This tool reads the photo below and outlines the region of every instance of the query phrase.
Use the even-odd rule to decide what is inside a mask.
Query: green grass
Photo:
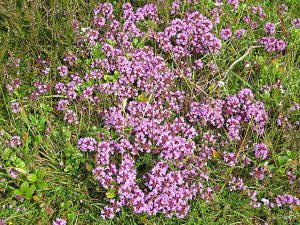
[[[93,177],[91,171],[95,163],[92,155],[80,152],[75,146],[79,136],[84,133],[95,134],[103,131],[100,123],[94,115],[81,118],[78,128],[67,126],[58,114],[53,110],[55,102],[54,93],[30,103],[23,100],[28,90],[32,90],[32,83],[39,75],[34,66],[36,58],[40,56],[49,58],[52,63],[52,68],[56,68],[65,53],[78,51],[75,45],[71,23],[74,17],[85,25],[89,24],[93,8],[101,1],[69,0],[1,0],[0,5],[0,129],[4,134],[0,137],[0,164],[9,166],[23,166],[29,174],[36,174],[38,170],[42,171],[44,185],[40,185],[34,193],[22,202],[15,199],[13,191],[20,188],[21,184],[29,178],[25,177],[15,180],[9,179],[9,175],[1,170],[0,179],[8,179],[0,183],[0,218],[6,219],[9,224],[37,225],[51,224],[55,218],[66,218],[69,224],[126,224],[165,225],[232,224],[295,224],[299,223],[299,209],[288,212],[279,208],[271,212],[265,209],[255,209],[249,206],[249,202],[240,195],[226,189],[219,191],[210,205],[201,200],[192,201],[190,214],[185,219],[167,218],[163,216],[147,217],[143,215],[134,215],[130,209],[123,209],[116,219],[104,221],[99,213],[104,204],[105,192],[101,189]],[[279,114],[290,114],[288,109],[295,101],[299,103],[300,95],[300,29],[290,32],[290,18],[300,18],[300,1],[286,1],[290,10],[284,18],[284,28],[289,34],[279,34],[286,38],[289,44],[285,54],[278,56],[266,53],[261,49],[255,49],[240,62],[235,65],[225,78],[224,73],[232,63],[244,54],[250,46],[255,45],[254,40],[263,30],[249,32],[247,39],[236,42],[231,40],[225,44],[220,54],[211,59],[218,65],[219,71],[216,75],[196,74],[197,80],[206,92],[213,96],[222,96],[235,93],[242,88],[251,88],[266,105],[270,118],[263,140],[271,144],[272,156],[271,161],[278,176],[264,181],[264,188],[260,192],[273,195],[287,191],[295,193],[299,196],[299,181],[289,187],[284,172],[292,168],[299,173],[300,153],[299,130],[284,129],[276,125],[276,120]],[[5,86],[12,78],[22,77],[23,85],[14,98],[24,101],[24,111],[16,115],[11,113],[9,103],[12,99],[5,90]],[[279,22],[274,1],[247,0],[240,4],[253,5],[262,4],[269,16],[270,21]],[[229,24],[233,24],[231,28],[240,27],[239,21],[243,15],[242,10],[237,18],[226,12],[221,22],[216,28],[218,30]],[[258,91],[264,84],[272,84],[279,79],[285,89],[284,93],[278,91],[262,94]],[[5,141],[15,135],[22,136],[23,148],[3,149]],[[209,13],[209,8],[213,2],[209,0],[202,0],[200,9],[203,14]],[[12,66],[10,61],[13,57],[22,59],[19,71]],[[205,95],[195,89],[194,84],[189,86],[200,100]],[[215,168],[213,164],[208,167],[217,174],[228,168]],[[55,83],[55,76],[45,76],[44,81]],[[224,82],[223,88],[216,88],[216,82],[222,78]],[[226,184],[226,175],[217,182],[221,187]],[[293,121],[299,120],[299,113],[290,115]],[[130,1],[142,6],[146,1]],[[250,63],[251,67],[245,69],[244,62]],[[115,1],[118,8],[124,1]],[[49,134],[45,133],[46,127],[51,130]],[[182,88],[187,88],[187,83],[182,83]],[[163,20],[170,21],[166,15]],[[281,163],[282,156],[286,161]],[[167,13],[161,10],[163,16]],[[258,138],[253,134],[253,139]],[[25,210],[16,211],[21,208]]]

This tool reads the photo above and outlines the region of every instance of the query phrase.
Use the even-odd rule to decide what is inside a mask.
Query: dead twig
[[[250,54],[252,50],[258,48],[263,47],[261,46],[252,46],[250,47],[249,47],[245,53],[243,54],[245,55],[243,55],[232,63],[228,69],[223,73],[223,77],[221,81],[224,81],[227,77],[229,73],[233,68],[236,64],[243,60],[244,58]]]

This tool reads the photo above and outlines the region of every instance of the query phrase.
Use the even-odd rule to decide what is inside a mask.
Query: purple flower
[[[21,140],[19,136],[13,136],[10,140],[9,144],[11,148],[12,147],[17,147],[21,145]]]
[[[226,40],[228,40],[232,35],[231,29],[229,28],[224,28],[226,29],[221,29],[220,34],[221,39]]]
[[[237,9],[239,4],[239,0],[227,0],[226,3],[230,5],[236,9]]]
[[[66,62],[67,62],[71,65],[74,65],[78,58],[77,57],[77,56],[70,54],[69,54],[65,56],[63,60]]]
[[[300,18],[297,18],[293,19],[293,27],[296,28],[300,28]]]
[[[16,179],[18,177],[19,173],[16,169],[13,168],[9,170],[9,173],[12,178]]]
[[[270,92],[271,91],[271,87],[268,85],[263,85],[260,89],[261,92],[265,93],[266,92]]]
[[[289,110],[292,111],[296,111],[300,109],[300,105],[298,103],[294,103],[293,106],[291,106]]]
[[[64,219],[58,218],[57,217],[55,221],[53,221],[53,225],[67,225],[67,221]]]
[[[172,3],[171,8],[171,14],[173,15],[177,15],[179,12],[182,2],[180,0],[176,0]]]
[[[105,206],[101,212],[101,217],[105,219],[112,219],[116,216],[115,215],[113,208],[108,206]]]
[[[276,121],[278,126],[282,126],[286,124],[288,122],[288,118],[287,117],[283,115],[279,115],[277,121]]]
[[[279,14],[283,15],[284,14],[288,11],[288,6],[286,4],[282,4],[278,6]]]
[[[222,109],[224,102],[220,100],[214,100],[210,101],[205,101],[201,103],[196,102],[192,102],[191,105],[190,113],[189,115],[192,121],[198,121],[205,125],[209,123],[219,128],[223,126],[224,122],[224,118],[222,114]]]
[[[22,83],[20,80],[20,79],[17,78],[17,79],[12,80],[12,82],[8,84],[6,84],[6,86],[7,90],[11,93],[18,88],[19,88]]]
[[[296,177],[290,170],[289,172],[288,170],[287,175],[289,182],[289,184],[294,184],[294,179],[295,181]]]
[[[266,199],[267,198],[262,198],[261,200],[264,204],[266,207],[270,207],[273,208],[274,207],[274,203],[270,203],[270,200]]]
[[[233,139],[238,140],[240,139],[239,133],[241,129],[241,116],[237,116],[235,117],[231,117],[226,121],[226,125],[229,136]]]
[[[242,18],[245,23],[250,24],[251,20],[249,16],[245,16]]]
[[[210,143],[215,143],[216,141],[215,135],[212,134],[208,132],[207,132],[203,134],[203,138],[205,142]]]
[[[245,187],[244,182],[242,178],[239,178],[233,177],[231,181],[229,183],[229,188],[231,191],[244,190],[246,189],[246,185]]]
[[[242,163],[245,167],[251,164],[251,160],[245,155],[243,155],[241,159],[242,161]]]
[[[266,51],[271,52],[278,51],[282,51],[286,49],[287,43],[283,40],[279,40],[273,37],[265,37],[261,39],[260,38],[259,43],[260,43],[265,46]]]
[[[67,95],[70,100],[75,100],[77,97],[77,93],[75,91],[69,90],[68,92],[67,90]]]
[[[79,115],[75,110],[81,113],[83,118],[90,115],[94,119],[99,119],[105,130],[92,136],[81,137],[77,142],[77,149],[86,152],[95,152],[95,165],[93,174],[99,185],[107,194],[105,198],[106,203],[102,209],[101,216],[106,219],[112,219],[124,208],[129,208],[135,213],[150,216],[161,214],[167,217],[185,218],[190,209],[190,202],[198,196],[207,202],[213,201],[214,191],[208,185],[214,176],[208,166],[210,159],[220,157],[219,152],[223,149],[222,159],[225,166],[238,168],[238,160],[241,159],[241,166],[247,166],[254,178],[263,180],[268,171],[247,158],[248,151],[243,151],[238,155],[229,149],[240,145],[239,140],[247,136],[246,150],[252,145],[247,134],[263,135],[268,121],[268,113],[263,103],[258,101],[251,89],[243,89],[238,93],[222,98],[212,98],[210,95],[199,101],[189,94],[175,87],[179,79],[197,79],[199,71],[216,73],[223,68],[212,60],[212,54],[220,52],[223,43],[215,35],[216,26],[227,8],[236,11],[239,1],[235,0],[217,1],[228,6],[213,8],[208,18],[194,9],[194,1],[188,0],[184,8],[181,1],[173,1],[170,22],[164,25],[155,5],[149,4],[139,8],[128,3],[123,5],[120,13],[115,17],[113,5],[109,3],[101,3],[95,8],[90,27],[82,29],[77,22],[75,26],[76,44],[80,57],[92,59],[86,66],[86,73],[82,73],[79,65],[75,67],[77,57],[71,54],[66,57],[57,71],[65,78],[53,85],[60,98],[56,100],[56,109],[63,115],[66,123],[77,124]],[[264,37],[259,42],[267,51],[276,52],[286,48],[286,43],[273,37]],[[228,190],[247,193],[251,188],[246,186],[244,178],[236,176],[229,181]],[[257,14],[262,20],[266,15],[261,6],[251,7],[254,14],[244,18],[248,26],[258,28]],[[271,208],[271,200],[257,200],[257,193],[251,193],[250,204],[255,207],[266,206]],[[258,144],[254,146],[254,156],[265,160],[269,155],[269,150]],[[40,82],[35,85],[37,96],[49,90],[50,86]],[[230,40],[233,35],[229,27],[220,31],[221,40]],[[234,33],[236,40],[246,36],[247,30],[239,29]],[[150,29],[140,25],[149,21],[162,30]],[[144,172],[143,168],[147,156],[151,156],[151,167]],[[266,27],[269,35],[273,32],[271,25]],[[94,57],[97,51],[100,46],[101,56]],[[147,43],[155,43],[155,48]],[[243,175],[238,170],[233,173]],[[205,59],[205,71],[204,64],[200,59]]]
[[[69,110],[65,112],[64,120],[68,123],[71,124],[77,124],[79,123],[78,120],[76,113],[72,110]]]
[[[264,31],[268,34],[274,34],[276,30],[275,29],[275,25],[273,23],[269,22],[265,24]]]
[[[238,29],[237,31],[236,29],[235,35],[237,39],[241,39],[245,37],[247,35],[247,31],[244,29]]]
[[[265,159],[268,157],[269,157],[270,151],[269,153],[268,146],[266,144],[262,143],[258,144],[257,143],[254,147],[254,153],[256,158]]]
[[[79,149],[82,151],[86,152],[87,151],[95,151],[97,146],[97,141],[95,139],[87,137],[83,138],[81,138],[78,140],[77,147]]]
[[[48,84],[44,84],[39,81],[36,82],[32,85],[37,89],[32,92],[30,97],[33,99],[36,99],[41,95],[50,91],[50,85]]]
[[[231,152],[227,153],[229,152],[224,152],[223,155],[223,160],[231,167],[235,166],[237,162],[236,156],[234,152]]]
[[[287,43],[283,40],[277,40],[276,47],[277,51],[281,51],[285,50],[285,49],[287,45]]]
[[[94,26],[98,27],[101,28],[99,27],[104,27],[105,26],[107,21],[106,20],[104,17],[101,17],[95,16],[93,20],[93,22]]]
[[[65,93],[66,91],[66,87],[64,83],[59,82],[60,83],[58,83],[55,85],[55,89],[58,94]]]
[[[60,111],[66,110],[70,103],[68,100],[62,99],[60,100],[59,100],[56,106],[56,109]]]
[[[257,167],[255,168],[251,171],[250,175],[255,177],[255,178],[259,180],[263,180],[265,177],[266,170],[263,168],[261,167]]]
[[[60,75],[61,77],[62,75],[62,77],[67,75],[68,73],[68,67],[63,65],[64,66],[59,66],[57,69]]]
[[[20,107],[20,103],[18,102],[11,102],[10,107],[11,105],[11,109],[13,113],[17,113],[20,112],[21,108]]]
[[[41,74],[43,75],[47,75],[50,71],[50,61],[49,59],[45,59],[45,60],[40,57],[35,61],[37,62],[37,66],[40,71]]]
[[[275,201],[278,207],[283,207],[284,205],[288,205],[289,207],[298,206],[300,205],[300,201],[297,197],[290,195],[285,194],[283,195],[277,195],[275,199]]]

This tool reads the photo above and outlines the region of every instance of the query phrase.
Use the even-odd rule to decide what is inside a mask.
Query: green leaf
[[[118,43],[114,40],[112,40],[108,39],[107,42],[109,44],[113,46],[117,44]]]
[[[22,168],[20,169],[25,169],[26,165],[24,161],[23,162],[20,158],[16,158],[13,163],[14,163],[15,167]]]
[[[287,162],[289,158],[286,156],[278,156],[278,161],[279,165],[283,165]]]
[[[139,39],[135,37],[134,39],[133,37],[133,43],[134,47],[137,47],[139,43]]]
[[[44,190],[47,189],[48,186],[46,181],[40,181],[42,182],[38,182],[36,183],[38,187],[39,188]]]
[[[87,65],[91,64],[93,61],[93,59],[86,59],[84,63]]]
[[[30,200],[32,198],[32,194],[28,193],[24,193],[23,196],[26,200]]]
[[[63,129],[63,134],[68,138],[72,137],[71,136],[71,132],[67,127],[63,127],[62,131]]]
[[[110,81],[114,81],[115,80],[114,76],[110,75],[104,75],[103,77],[105,81],[110,82]]]
[[[43,103],[39,103],[41,104],[39,105],[41,109],[42,109],[49,112],[53,111],[53,108]]]
[[[286,150],[287,155],[288,157],[292,157],[293,154],[292,153],[290,150]]]
[[[143,102],[147,102],[148,101],[148,97],[146,93],[141,93],[143,94],[140,94],[137,98],[138,101]]]
[[[27,175],[27,179],[31,182],[36,182],[38,178],[35,174],[32,173]]]
[[[114,198],[116,196],[115,191],[115,189],[109,189],[106,193],[106,197],[110,199]]]
[[[15,194],[13,195],[22,195],[23,194],[19,189],[15,189],[13,193]]]
[[[25,174],[27,174],[28,173],[26,169],[22,168],[14,168],[19,172]]]
[[[54,130],[52,133],[54,137],[59,137],[60,133],[58,132],[60,131]]]
[[[115,181],[111,181],[110,184],[115,185],[119,184]]]
[[[45,174],[43,170],[44,169],[37,169],[35,173],[37,177],[38,182],[39,181],[42,181],[45,175]]]
[[[8,160],[10,156],[11,152],[12,151],[8,148],[5,148],[3,152],[2,150],[1,157],[3,160]]]
[[[31,199],[34,192],[35,192],[36,188],[36,186],[34,185],[32,185],[28,187],[25,191],[24,193],[23,191],[23,195],[25,199]]]
[[[120,76],[120,75],[119,71],[114,71],[114,76],[115,78],[119,78]]]
[[[36,144],[38,144],[42,143],[42,136],[40,135],[38,135],[34,137],[34,142],[35,140]]]
[[[268,167],[270,171],[273,171],[277,168],[273,165],[268,165]]]
[[[101,46],[98,42],[94,47],[92,51],[91,52],[91,56],[94,58],[101,58],[103,55],[101,48]],[[90,58],[91,61],[89,63],[93,62],[92,61],[92,58],[91,60]]]
[[[265,91],[263,94],[263,97],[267,99],[270,99],[271,96],[269,91]]]
[[[17,158],[16,153],[12,153],[9,158],[10,161],[14,162]]]
[[[245,10],[247,7],[247,3],[246,5],[245,3],[241,5],[241,9]]]
[[[67,217],[69,221],[73,221],[76,217],[76,213],[72,212],[73,213],[69,213],[67,216]]]
[[[29,182],[26,181],[22,183],[20,187],[20,191],[23,193],[25,193],[29,187]]]

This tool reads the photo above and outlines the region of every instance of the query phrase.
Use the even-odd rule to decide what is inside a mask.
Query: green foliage
[[[43,170],[42,169],[38,169],[33,173],[29,173],[25,170],[17,168],[18,172],[20,172],[18,180],[19,179],[21,183],[21,184],[19,188],[13,190],[14,195],[20,195],[24,197],[24,198],[28,200],[32,199],[35,192],[36,191],[41,192],[39,191],[47,190],[48,185],[46,181],[44,179],[45,175]]]

